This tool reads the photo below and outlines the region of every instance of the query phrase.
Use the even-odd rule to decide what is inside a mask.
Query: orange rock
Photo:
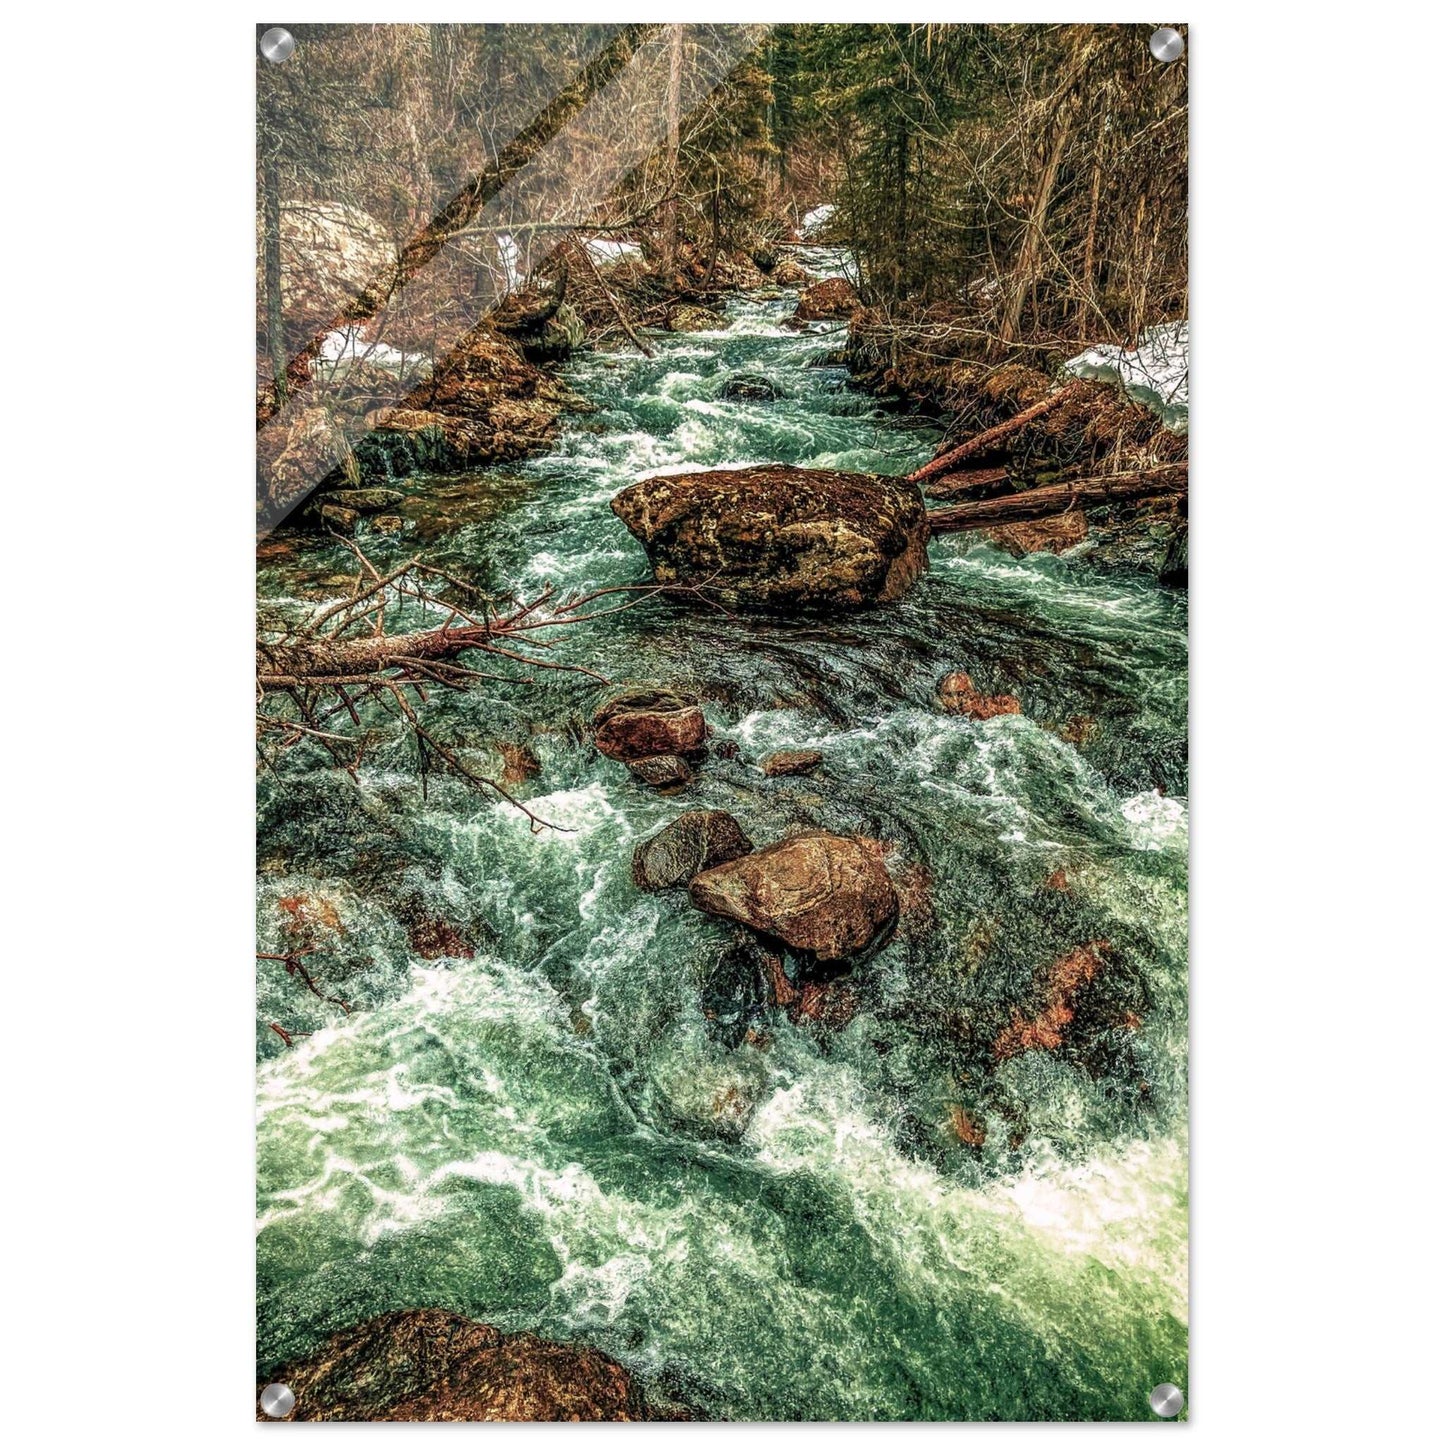
[[[961,1143],[976,1148],[982,1148],[986,1141],[986,1129],[983,1123],[961,1105],[954,1105],[950,1114],[950,1122],[953,1133]]]
[[[946,675],[939,684],[939,697],[945,711],[979,720],[987,720],[1001,715],[1021,713],[1021,704],[1017,698],[1009,694],[983,695],[977,690],[969,674],[961,670]]]
[[[417,1309],[375,1317],[329,1338],[311,1358],[282,1365],[272,1375],[287,1382],[296,1396],[292,1420],[379,1421],[511,1421],[646,1420],[651,1413],[639,1387],[622,1364],[596,1350],[573,1343],[548,1341],[529,1334],[505,1335],[492,1326],[437,1309]]]
[[[497,741],[494,746],[503,759],[504,767],[501,779],[503,785],[516,785],[527,781],[541,772],[540,763],[528,745]]]
[[[796,320],[810,321],[849,317],[860,308],[861,303],[852,285],[845,278],[835,277],[817,283],[801,292],[795,314]]]
[[[773,953],[764,953],[763,964],[769,985],[772,1006],[790,1008],[800,996],[800,992],[787,977],[780,958]]]
[[[319,927],[339,934],[345,932],[336,906],[330,900],[307,894],[303,894],[280,899],[277,904],[288,916],[287,927],[289,932],[311,934]]]
[[[1019,1009],[1014,1010],[1010,1021],[995,1038],[992,1050],[995,1061],[1000,1063],[1019,1053],[1035,1049],[1054,1051],[1064,1042],[1065,1033],[1075,1016],[1075,1003],[1080,992],[1097,977],[1104,965],[1108,943],[1104,940],[1094,940],[1061,957],[1050,966],[1043,981],[1041,1006],[1029,1016]]]
[[[804,983],[800,996],[789,1010],[789,1018],[795,1025],[810,1021],[830,1030],[843,1029],[857,1013],[857,998],[853,988],[839,984],[825,984],[809,981]]]

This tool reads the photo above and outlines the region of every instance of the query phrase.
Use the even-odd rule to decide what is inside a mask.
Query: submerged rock
[[[772,465],[653,477],[626,488],[613,499],[612,510],[644,546],[659,583],[707,584],[711,592],[727,604],[815,608],[854,607],[893,600],[906,592],[927,565],[928,522],[918,485],[898,478]]]
[[[1001,715],[1021,713],[1021,704],[1017,698],[1009,694],[985,695],[977,690],[969,674],[961,670],[946,675],[939,684],[939,699],[945,711],[977,720],[987,720]]]
[[[403,493],[391,489],[379,488],[352,488],[336,489],[325,493],[321,499],[328,504],[345,507],[363,514],[388,510],[396,507],[404,501]]]
[[[767,377],[748,373],[740,373],[729,378],[722,387],[719,394],[723,399],[770,401],[780,399],[783,394],[782,390]]]
[[[731,815],[721,810],[694,810],[682,814],[658,833],[638,845],[634,852],[632,866],[634,882],[645,891],[658,891],[687,883],[698,873],[744,856],[752,851],[754,846]]]
[[[295,1409],[288,1419],[300,1421],[641,1421],[651,1417],[639,1387],[621,1364],[597,1350],[526,1334],[504,1335],[497,1328],[439,1309],[415,1309],[382,1315],[335,1334],[308,1359],[279,1366],[270,1377],[285,1381],[295,1394]]]
[[[696,332],[717,330],[727,326],[726,317],[701,306],[686,304],[676,304],[669,308],[666,314],[666,329],[673,332]]]
[[[1099,987],[1114,957],[1109,941],[1100,938],[1069,951],[1036,974],[1032,998],[1026,1006],[1013,1008],[1009,1021],[994,1038],[991,1051],[994,1064],[999,1064],[1020,1053],[1036,1050],[1053,1052],[1071,1043],[1076,1050],[1092,1041],[1090,1037],[1111,1028],[1137,1029],[1140,1019],[1136,1012]]]
[[[693,779],[693,772],[685,760],[675,755],[666,754],[650,756],[628,761],[627,766],[634,779],[663,793],[678,791],[687,786]]]
[[[795,316],[798,321],[809,321],[850,318],[861,306],[861,302],[853,286],[844,278],[834,277],[809,286],[800,294]]]
[[[1188,587],[1188,521],[1182,521],[1170,537],[1159,572],[1159,580],[1164,586],[1180,588]]]
[[[820,961],[834,962],[863,954],[884,937],[898,915],[898,899],[890,878],[874,850],[854,839],[821,832],[802,833],[696,875],[689,886],[691,901],[704,912],[736,921]]]
[[[703,750],[708,732],[705,717],[695,701],[669,689],[645,685],[625,688],[606,701],[593,715],[594,743],[605,756],[626,762],[665,755],[695,756]]]
[[[820,767],[823,761],[822,751],[810,749],[799,750],[780,750],[767,757],[762,764],[762,771],[766,777],[792,776],[810,773]]]

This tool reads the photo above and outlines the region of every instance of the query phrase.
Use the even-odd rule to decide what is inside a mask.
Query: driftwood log
[[[1089,478],[931,510],[927,516],[932,535],[988,528],[1056,516],[1077,508],[1187,494],[1188,466],[1182,464],[1147,471]]]

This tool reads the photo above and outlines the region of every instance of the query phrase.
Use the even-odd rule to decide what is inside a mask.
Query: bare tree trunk
[[[1102,171],[1100,151],[1100,142],[1096,141],[1091,177],[1090,200],[1085,236],[1082,280],[1085,305],[1091,310],[1097,310],[1096,287],[1096,254]]]
[[[281,282],[280,188],[279,159],[274,137],[263,132],[261,137],[262,157],[263,240],[263,281],[265,297],[267,349],[278,406],[285,404],[289,393]]]
[[[669,69],[665,103],[666,140],[666,181],[668,196],[663,212],[663,257],[665,270],[670,278],[677,266],[679,245],[677,191],[679,175],[680,131],[680,109],[683,66],[683,25],[671,25]]]
[[[1015,281],[1001,329],[1001,339],[1007,343],[1015,340],[1019,332],[1023,308],[1037,281],[1047,219],[1063,157],[1073,129],[1073,105],[1061,106],[1056,137],[1039,181],[1016,267]]]

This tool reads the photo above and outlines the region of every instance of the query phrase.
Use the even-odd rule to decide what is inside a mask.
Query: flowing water
[[[413,740],[383,737],[352,780],[303,744],[260,778],[260,949],[283,952],[308,928],[317,976],[353,1006],[348,1016],[263,960],[258,997],[259,1353],[263,1370],[310,1350],[331,1331],[386,1309],[426,1305],[598,1346],[627,1363],[658,1397],[719,1418],[1148,1418],[1147,1393],[1163,1379],[1186,1387],[1186,624],[1183,600],[1148,581],[1044,554],[1017,561],[967,535],[933,542],[931,570],[902,602],[840,619],[733,618],[656,599],[567,634],[549,658],[584,663],[616,681],[660,681],[703,698],[713,753],[683,798],[651,793],[589,746],[584,724],[603,692],[587,677],[559,671],[432,700],[429,722],[496,776],[499,742],[531,748],[541,770],[515,790],[550,829],[419,764]],[[646,580],[644,558],[607,503],[645,469],[772,461],[902,474],[929,456],[937,428],[883,413],[822,361],[841,338],[782,330],[793,299],[738,298],[724,331],[659,339],[656,358],[598,353],[571,364],[567,381],[600,409],[573,419],[554,454],[507,470],[408,482],[407,532],[366,543],[379,567],[416,553],[497,592],[580,591]],[[907,906],[894,939],[850,978],[852,1018],[796,1025],[770,1004],[753,949],[730,927],[692,910],[684,892],[642,894],[629,875],[632,847],[686,807],[726,807],[759,845],[801,824],[881,838]],[[1108,940],[1111,962],[1094,1022],[1065,1047],[1025,1049],[998,1063],[989,1047],[1052,961],[1093,940]],[[261,573],[265,606],[339,596],[351,556],[316,540],[277,547]],[[937,680],[955,668],[1022,700],[1024,713],[978,722],[940,712]],[[765,780],[755,764],[784,745],[822,749],[821,776]],[[767,376],[784,394],[774,402],[723,400],[721,384],[738,371]]]

